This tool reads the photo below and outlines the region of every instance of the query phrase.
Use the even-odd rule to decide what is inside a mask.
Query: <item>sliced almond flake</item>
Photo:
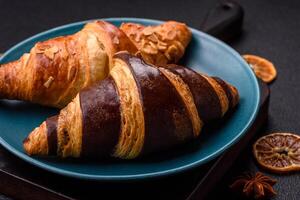
[[[146,44],[146,40],[143,38],[141,41],[141,45],[143,48]]]
[[[158,44],[157,46],[158,50],[161,50],[162,51],[167,49],[167,46],[163,46]]]
[[[54,80],[55,79],[51,76],[50,76],[47,81],[43,84],[45,86],[43,87],[49,88],[51,84]]]
[[[156,31],[152,34],[155,35],[158,39],[160,41],[164,40],[163,39],[162,35],[158,32]]]
[[[164,55],[168,58],[166,59],[171,60],[171,55],[170,57],[169,52],[165,52]]]
[[[35,49],[34,47],[34,52],[38,54],[43,54],[45,50],[44,48],[36,47]]]
[[[54,58],[54,53],[51,51],[45,51],[44,54],[46,56],[50,59],[53,60]]]
[[[117,36],[116,35],[113,39],[113,43],[115,44],[119,44],[119,40]]]
[[[64,60],[66,60],[67,59],[69,55],[66,49],[62,50],[62,51],[61,55]]]
[[[175,45],[171,45],[168,49],[169,50],[167,50],[169,54],[173,54],[172,55],[176,53],[178,49]]]
[[[100,42],[98,42],[101,49],[104,50],[105,50],[105,47],[103,43],[99,41]]]
[[[159,41],[157,45],[157,47],[159,50],[163,50],[167,49],[167,43],[166,43]]]
[[[77,69],[76,71],[76,67],[71,67],[71,68],[68,73],[68,80],[72,80],[75,76]]]
[[[176,35],[176,31],[172,30],[171,29],[168,33],[167,31],[166,38],[166,39],[171,40],[175,39]]]
[[[150,41],[149,43],[152,48],[157,49],[156,45],[154,43]]]
[[[176,35],[181,35],[181,31],[180,30],[176,30]]]
[[[144,28],[142,32],[145,36],[149,36],[149,35],[153,34],[154,30],[153,31],[153,27],[149,26],[149,27]]]
[[[167,46],[168,44],[162,41],[159,41],[159,44],[163,46]]]
[[[156,34],[152,34],[147,37],[150,41],[151,41],[155,43],[159,42],[158,41],[158,36],[157,38]]]
[[[140,42],[141,38],[141,34],[137,34],[134,40],[136,41],[134,42]]]
[[[142,49],[142,51],[148,54],[157,54],[158,52],[159,51],[155,48],[154,48],[149,44],[145,44]]]
[[[44,52],[44,50],[37,50],[39,49],[35,50],[35,53],[38,54],[43,54]]]
[[[51,48],[49,47],[51,46],[47,45],[41,43],[37,43],[35,46],[35,50],[40,52],[44,52],[46,49]]]
[[[174,45],[175,43],[176,45],[181,52],[184,53],[184,48],[181,42],[178,41],[174,41]]]
[[[132,31],[133,32],[131,32],[127,35],[131,38],[135,38],[137,34],[136,33]]]
[[[60,49],[56,46],[54,46],[50,48],[53,53],[57,53],[59,50]]]
[[[59,50],[58,47],[54,46],[50,48],[45,50],[44,53],[44,55],[48,57],[49,59],[53,60],[55,55]]]
[[[174,57],[175,54],[176,56],[177,48],[175,45],[171,45],[165,53],[165,56],[169,59],[167,60],[172,61]]]
[[[23,62],[23,66],[27,66],[30,56],[30,54],[29,53],[25,53],[21,58],[22,62]],[[0,56],[1,58],[1,54]]]
[[[44,54],[45,56],[52,60],[54,59],[54,55],[56,55],[51,51],[45,51]]]

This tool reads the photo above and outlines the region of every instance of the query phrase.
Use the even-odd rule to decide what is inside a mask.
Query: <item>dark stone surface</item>
[[[299,52],[300,48],[300,1],[294,0],[285,1],[279,0],[268,1],[264,0],[253,0],[249,1],[244,0],[239,1],[245,10],[245,15],[244,30],[242,36],[231,43],[234,48],[238,50],[241,54],[248,53],[260,55],[273,61],[277,68],[278,72],[278,78],[271,85],[271,96],[269,117],[269,121],[264,130],[258,136],[275,131],[292,132],[300,133],[299,118],[300,120],[300,108],[298,105],[300,94],[300,89],[298,81],[300,70],[299,64],[300,60]],[[72,1],[68,0],[64,1],[55,0],[51,1],[32,1],[0,0],[0,20],[1,24],[0,33],[0,52],[6,50],[18,42],[32,35],[56,26],[72,22],[94,18],[128,16],[129,17],[140,17],[167,20],[172,19],[182,21],[195,28],[199,27],[208,9],[214,5],[217,1],[205,0],[200,1],[190,0],[179,1],[171,0],[162,1],[160,0],[149,1],[127,0],[119,1],[115,0],[91,1]],[[255,171],[260,170],[254,162],[250,149],[251,143],[247,152],[243,152],[236,164],[214,191],[215,196],[208,199],[218,199],[225,196],[230,199],[237,199],[231,195],[227,185],[232,181],[232,177],[239,175],[244,171]],[[279,180],[274,189],[279,193],[274,199],[279,200],[295,200],[300,198],[300,192],[299,188],[300,178],[299,172],[288,175],[270,175]],[[1,200],[6,198],[0,195]]]
[[[243,55],[247,53],[260,55],[272,61],[277,69],[278,77],[270,86],[271,92],[268,123],[260,133],[258,133],[257,138],[265,134],[276,132],[287,132],[300,133],[300,128],[298,120],[300,116],[300,108],[298,104],[300,96],[299,90],[300,90],[298,79],[300,72],[299,62],[300,58],[298,54],[300,47],[300,16],[299,12],[300,8],[300,1],[256,1],[240,1],[245,10],[244,30],[242,36],[230,44]],[[236,199],[228,189],[228,184],[232,183],[233,178],[245,171],[249,171],[254,172],[259,170],[278,180],[278,182],[274,187],[278,194],[274,199],[279,200],[293,200],[300,199],[300,193],[299,189],[300,177],[299,173],[294,173],[287,175],[277,175],[269,173],[257,166],[251,152],[251,146],[254,141],[249,144],[247,151],[242,153],[235,165],[220,184],[220,187],[213,192],[215,194],[213,199],[219,199],[219,197],[224,195],[229,198]]]
[[[0,200],[12,200],[12,199],[6,196],[0,194]]]

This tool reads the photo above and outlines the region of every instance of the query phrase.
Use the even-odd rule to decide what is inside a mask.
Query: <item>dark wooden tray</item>
[[[264,84],[261,84],[262,98],[260,110],[258,115],[253,125],[242,139],[225,153],[216,159],[203,166],[194,169],[187,172],[167,177],[145,181],[115,182],[102,182],[81,180],[57,175],[33,166],[14,156],[2,147],[0,147],[0,192],[11,197],[18,199],[44,200],[61,199],[88,199],[99,195],[109,196],[113,199],[122,196],[122,198],[141,199],[203,199],[221,178],[224,174],[231,166],[240,153],[262,125],[267,120],[269,88]],[[142,197],[136,194],[144,194]]]

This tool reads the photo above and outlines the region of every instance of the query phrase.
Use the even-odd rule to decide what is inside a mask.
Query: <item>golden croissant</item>
[[[131,41],[127,35],[123,31],[108,22],[101,21],[97,21],[86,24],[82,30],[72,35],[59,37],[42,42],[38,42],[31,50],[29,54],[25,53],[19,60],[0,65],[0,98],[24,100],[49,106],[61,108],[68,104],[76,95],[81,89],[107,77],[112,64],[112,58],[115,53],[119,51],[125,50],[133,54],[140,52],[144,59],[154,64],[162,64],[169,63],[180,58],[183,54],[185,48],[190,40],[191,34],[187,27],[183,24],[176,22],[166,22],[165,24],[172,24],[172,27],[164,25],[152,26],[147,28],[158,30],[155,36],[161,38],[155,42],[147,38],[143,38],[143,45],[137,45]],[[176,33],[174,38],[163,40],[163,35],[170,32]],[[152,48],[156,48],[156,52],[145,53],[149,48],[149,44]],[[157,57],[161,60],[154,61],[151,57],[160,52]],[[136,31],[140,36],[144,34],[143,30]],[[161,54],[167,56],[169,60],[163,59]],[[133,33],[128,33],[131,38]]]
[[[124,52],[119,52],[114,56],[112,69],[108,77],[98,83],[84,89],[56,116],[49,118],[38,127],[32,131],[24,141],[23,146],[28,155],[56,155],[62,157],[86,157],[101,158],[111,156],[123,159],[131,159],[151,153],[169,149],[199,136],[204,123],[222,117],[227,111],[231,110],[238,104],[239,98],[237,89],[233,86],[218,78],[200,74],[190,69],[176,65],[160,67],[149,64],[145,62],[140,58]]]

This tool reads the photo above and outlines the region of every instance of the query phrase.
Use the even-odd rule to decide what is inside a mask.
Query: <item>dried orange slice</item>
[[[254,155],[258,162],[261,166],[274,172],[288,172],[293,171],[300,170],[300,136],[295,134],[289,133],[274,133],[269,135],[264,136],[257,140],[253,146],[253,151]]]
[[[277,72],[273,64],[269,61],[261,57],[253,55],[243,55],[243,57],[253,70],[255,72],[256,76],[263,80],[264,82],[268,83],[275,79],[277,75]]]

